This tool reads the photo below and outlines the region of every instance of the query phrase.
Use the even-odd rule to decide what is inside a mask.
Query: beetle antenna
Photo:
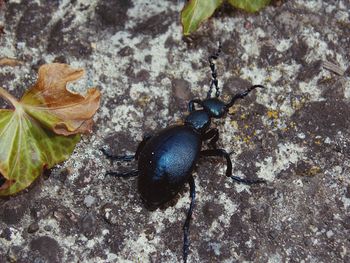
[[[226,105],[227,109],[228,108],[232,107],[235,102],[237,99],[241,99],[245,97],[252,91],[257,88],[266,88],[262,85],[254,85],[252,86],[245,91],[241,93],[236,94],[232,97],[230,102],[227,104]]]
[[[222,46],[221,42],[219,40],[219,45],[218,49],[216,53],[210,56],[209,55],[208,61],[209,59],[209,64],[211,71],[212,78],[210,83],[210,87],[208,92],[207,94],[207,98],[210,98],[211,96],[212,90],[215,85],[216,91],[215,96],[218,97],[219,97],[220,93],[218,85],[217,74],[217,70],[215,65],[212,60],[216,60],[219,56],[221,52]]]

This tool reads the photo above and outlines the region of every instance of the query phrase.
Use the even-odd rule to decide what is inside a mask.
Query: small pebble
[[[27,230],[29,234],[30,233],[34,233],[39,230],[39,226],[37,222],[33,222],[35,223],[30,224]]]
[[[86,207],[90,208],[95,202],[95,198],[93,196],[89,195],[87,195],[84,199],[84,203]]]
[[[91,213],[84,215],[81,219],[80,224],[81,230],[86,237],[88,238],[92,238],[94,235],[96,231],[97,227],[96,222],[96,217],[92,214]]]
[[[48,225],[45,225],[44,228],[44,230],[50,232],[52,230],[52,226]]]
[[[103,206],[101,210],[103,218],[110,224],[114,225],[117,224],[118,220],[118,218],[115,212],[115,208],[114,206],[110,204],[107,204]]]

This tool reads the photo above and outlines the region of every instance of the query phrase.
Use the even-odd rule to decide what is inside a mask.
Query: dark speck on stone
[[[90,213],[88,214],[87,214],[82,218],[80,223],[80,227],[84,235],[88,238],[92,238],[94,235],[96,231],[96,219],[94,215]]]
[[[9,228],[5,228],[5,230],[4,228],[0,235],[0,237],[6,239],[8,241],[12,240],[11,239],[11,230]]]
[[[261,207],[255,207],[251,209],[250,216],[251,221],[255,223],[260,223],[265,222],[265,224],[268,220],[268,214],[269,208],[267,206],[263,206]]]
[[[279,63],[282,59],[282,57],[280,60],[278,55],[279,53],[273,46],[269,45],[263,45],[261,48],[260,54],[260,58],[261,66],[265,66],[270,65],[268,66],[273,66]]]
[[[46,217],[55,209],[56,209],[56,206],[54,202],[46,198],[42,198],[34,203],[30,208],[30,212],[32,217],[36,220],[38,220],[42,219]]]
[[[144,59],[144,60],[147,64],[151,64],[152,60],[152,55],[146,55]]]
[[[350,198],[350,185],[348,185],[346,191],[346,197],[349,198]]]
[[[117,207],[115,205],[111,204],[106,204],[102,207],[101,212],[103,217],[106,221],[108,223],[112,225],[113,225],[117,224],[118,220],[117,222],[118,218],[116,212]]]
[[[52,226],[48,225],[45,225],[44,228],[44,230],[50,232],[52,230]]]
[[[68,62],[66,57],[62,55],[55,57],[53,61],[53,63],[67,63]]]
[[[65,207],[64,207],[56,209],[53,213],[53,216],[57,221],[59,224],[63,232],[68,235],[74,233],[77,229],[77,225],[78,219],[76,215],[75,215],[73,211],[69,210]]]
[[[8,84],[8,82],[14,79],[15,79],[16,76],[12,73],[9,72],[7,73],[0,74],[0,86],[2,87],[6,87]],[[1,174],[0,176],[1,178]]]
[[[37,258],[34,258],[33,263],[46,263],[45,260],[39,257],[35,257]]]
[[[278,236],[278,231],[277,231],[273,229],[272,230],[268,232],[268,237],[273,240],[275,240]]]
[[[297,78],[300,81],[308,81],[315,77],[320,71],[321,69],[321,61],[313,61],[315,62],[306,65],[300,70],[298,75]]]
[[[33,222],[35,223],[30,224],[27,230],[29,234],[30,233],[34,233],[38,231],[39,230],[39,226],[37,222]]]
[[[302,40],[300,39],[293,43],[293,44],[290,49],[291,57],[299,63],[303,64],[304,62],[304,58],[308,52],[308,45]]]
[[[119,30],[123,28],[125,23],[126,23],[127,17],[127,13],[128,9],[133,7],[132,1],[128,0],[120,0],[116,1],[102,0],[103,1],[99,1],[98,5],[96,7],[95,11],[96,13],[99,17],[103,24],[107,25],[108,26],[113,26],[114,29],[118,29]]]
[[[29,4],[27,8],[24,12],[17,26],[16,34],[18,42],[25,42],[28,46],[33,47],[37,47],[40,41],[44,39],[47,33],[46,30],[46,25],[50,22],[51,18],[51,14],[52,10],[55,5],[51,5],[39,6],[35,3]]]
[[[154,239],[156,232],[156,228],[155,230],[154,226],[150,225],[152,226],[147,226],[147,227],[144,231],[144,232],[146,236],[146,237],[149,241]]]
[[[81,58],[84,57],[88,57],[92,52],[90,41],[88,39],[88,33],[83,31],[78,31],[76,28],[71,28],[75,15],[71,15],[65,19],[61,19],[56,22],[51,29],[48,40],[47,50],[49,53],[62,54],[69,54],[73,56]],[[75,33],[79,32],[79,34]],[[69,30],[66,29],[69,28]]]
[[[203,214],[205,217],[206,221],[210,224],[223,213],[223,211],[222,206],[214,203],[208,202],[203,206]]]
[[[171,83],[172,83],[173,94],[174,94],[176,98],[183,100],[189,100],[191,96],[190,87],[190,83],[187,81],[183,79],[173,79]]]
[[[134,54],[134,50],[130,47],[127,46],[121,49],[120,50],[118,53],[118,55],[123,57],[130,56]]]
[[[149,79],[150,75],[148,71],[146,70],[141,70],[136,74],[135,78],[136,76],[136,82],[145,82]]]
[[[6,202],[3,206],[0,207],[0,217],[2,221],[8,224],[15,224],[19,223],[23,216],[27,208],[27,205],[23,202],[26,200],[22,199],[10,199],[10,200]]]
[[[312,239],[309,237],[304,237],[303,241],[304,241],[305,246],[308,247],[312,246]]]
[[[324,136],[325,137],[331,137],[341,131],[345,132],[349,130],[350,125],[350,121],[348,117],[350,114],[350,106],[346,103],[342,101],[332,101],[323,101],[313,102],[305,105],[302,111],[296,111],[292,117],[292,120],[295,121],[302,131],[306,133],[311,133]]]
[[[61,262],[61,250],[59,245],[57,241],[47,236],[42,236],[31,241],[30,246],[31,250],[37,251],[40,255],[42,257],[48,262],[52,263]]]
[[[350,230],[350,215],[346,217],[345,220],[344,219],[342,223],[345,229]],[[350,243],[350,240],[349,241]]]
[[[64,183],[69,175],[70,175],[69,171],[70,170],[65,168],[61,170],[57,177],[60,182],[63,183]]]
[[[149,35],[154,36],[165,33],[168,29],[172,21],[171,20],[171,15],[168,14],[164,12],[162,12],[158,14],[151,17],[145,21],[143,21],[138,24],[133,28],[133,32],[139,34]]]

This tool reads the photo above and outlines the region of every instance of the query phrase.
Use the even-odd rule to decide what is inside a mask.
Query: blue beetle
[[[194,99],[189,102],[189,115],[186,117],[183,125],[171,126],[160,131],[151,136],[145,136],[139,145],[134,155],[115,156],[110,154],[104,149],[100,149],[107,157],[113,160],[126,161],[130,161],[134,159],[138,161],[138,168],[127,173],[109,172],[107,174],[120,177],[127,177],[138,176],[138,190],[141,198],[148,209],[154,210],[171,200],[176,196],[186,183],[189,183],[191,203],[187,213],[186,221],[183,227],[184,234],[183,255],[183,261],[187,262],[189,246],[189,226],[194,206],[195,196],[195,183],[192,173],[199,158],[203,156],[215,156],[224,157],[227,163],[226,176],[239,183],[252,184],[266,182],[262,179],[254,179],[256,180],[242,178],[232,175],[232,163],[230,158],[230,154],[223,149],[218,149],[216,143],[219,137],[219,132],[217,128],[210,129],[211,118],[223,118],[231,106],[239,99],[243,98],[256,88],[263,88],[262,84],[252,86],[245,91],[233,96],[227,104],[219,99],[220,92],[218,87],[217,72],[216,67],[213,60],[218,58],[221,48],[220,44],[217,52],[209,57],[209,63],[211,70],[212,77],[209,90],[205,100]],[[202,142],[209,141],[210,149],[202,150]],[[214,86],[216,90],[215,97],[210,97]],[[195,105],[200,106],[197,110]]]

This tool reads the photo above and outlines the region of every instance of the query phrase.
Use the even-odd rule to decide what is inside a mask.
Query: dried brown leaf
[[[55,63],[44,65],[40,67],[39,72],[38,81],[23,97],[20,102],[25,105],[28,112],[36,118],[40,120],[57,134],[68,135],[89,132],[93,123],[92,118],[99,107],[100,99],[100,92],[95,88],[90,88],[85,96],[66,90],[67,83],[81,78],[84,73],[83,69],[74,69],[65,64]]]

